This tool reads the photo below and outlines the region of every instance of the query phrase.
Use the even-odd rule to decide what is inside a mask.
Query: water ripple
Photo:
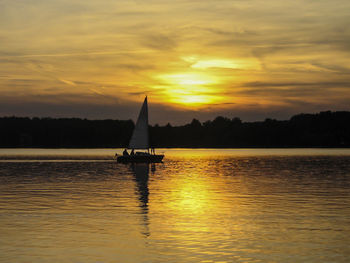
[[[311,155],[307,156],[291,155],[276,156],[262,155],[241,156],[231,155],[213,155],[187,151],[187,156],[169,155],[164,163],[153,165],[125,165],[117,163],[103,152],[95,155],[68,155],[69,159],[54,160],[30,156],[20,159],[3,159],[0,163],[0,261],[5,262],[304,262],[348,262],[350,255],[348,248],[350,241],[350,156]]]

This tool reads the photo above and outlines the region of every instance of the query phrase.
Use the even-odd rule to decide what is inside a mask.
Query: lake
[[[166,156],[163,163],[151,165],[118,164],[113,159],[116,150],[110,149],[0,149],[0,262],[160,262],[350,262],[350,149],[162,149]]]

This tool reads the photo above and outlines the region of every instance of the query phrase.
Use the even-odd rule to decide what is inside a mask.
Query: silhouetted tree
[[[194,118],[190,124],[179,126],[172,126],[169,122],[166,126],[155,125],[150,127],[150,142],[152,147],[350,147],[350,112],[335,112],[328,111],[315,114],[300,114],[293,116],[290,120],[280,121],[268,118],[261,122],[243,122],[237,117],[230,119],[220,116],[211,121],[209,120],[203,123]],[[0,147],[112,147],[127,147],[135,124],[130,120],[92,120],[73,118],[63,118],[59,119],[47,118],[35,118],[1,117],[0,122]]]

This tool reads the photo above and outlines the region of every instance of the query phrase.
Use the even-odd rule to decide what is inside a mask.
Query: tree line
[[[342,111],[335,112],[328,111],[315,114],[299,114],[292,117],[288,120],[265,119],[264,121],[250,122],[244,122],[238,117],[231,119],[220,116],[202,123],[194,118],[191,123],[179,126],[173,126],[169,123],[163,126],[158,125],[150,126],[150,140],[151,146],[159,148],[175,147],[194,148],[200,147],[215,148],[258,147],[350,147],[350,112]],[[1,117],[0,122],[0,147],[31,147],[54,148],[127,148],[135,123],[131,120],[91,120],[75,118],[36,118],[14,117]]]

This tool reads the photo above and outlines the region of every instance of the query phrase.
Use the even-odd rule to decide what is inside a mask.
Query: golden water
[[[0,262],[350,262],[350,150],[308,149],[290,150],[286,149],[187,150],[181,149],[165,150],[166,157],[163,164],[147,165],[130,165],[118,164],[112,158],[115,151],[104,149],[91,150],[13,149],[1,149],[0,157]]]

